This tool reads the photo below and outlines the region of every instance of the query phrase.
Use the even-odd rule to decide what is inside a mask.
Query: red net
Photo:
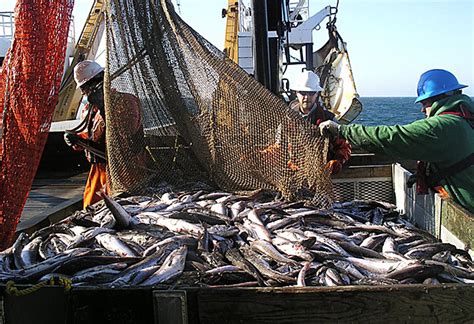
[[[74,0],[17,0],[15,11],[15,28],[14,39],[9,55],[3,63],[0,85],[0,107],[2,107],[2,123],[0,184],[0,249],[8,247],[14,236],[16,226],[19,220],[36,172],[49,131],[54,110],[57,103],[66,50],[67,39]]]

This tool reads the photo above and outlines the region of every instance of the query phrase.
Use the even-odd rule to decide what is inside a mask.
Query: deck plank
[[[62,178],[48,177],[37,177],[34,181],[24,208],[22,214],[17,230],[24,230],[27,226],[31,226],[48,218],[53,214],[58,214],[58,208],[64,208],[70,211],[71,209],[69,205],[77,206],[82,199],[83,192],[87,176],[86,172],[69,177]]]

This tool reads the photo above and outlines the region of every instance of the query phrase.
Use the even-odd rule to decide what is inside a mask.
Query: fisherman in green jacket
[[[453,74],[445,70],[436,69],[427,71],[421,75],[418,85],[416,103],[421,102],[423,111],[426,115],[426,119],[416,121],[407,125],[383,126],[342,125],[327,120],[319,125],[320,130],[323,135],[341,136],[354,145],[375,153],[381,153],[406,159],[421,160],[416,177],[418,193],[423,193],[423,184],[430,188],[441,187],[452,199],[470,211],[474,213],[474,103],[470,97],[462,94],[460,89],[468,87],[459,83]]]

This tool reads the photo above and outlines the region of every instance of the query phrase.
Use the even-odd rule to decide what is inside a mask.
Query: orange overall
[[[118,135],[122,138],[121,142],[125,142],[136,136],[143,136],[143,130],[141,120],[140,100],[135,96],[127,93],[122,93],[112,89],[111,94],[111,105],[115,116],[110,120],[113,126],[122,130]],[[105,160],[86,149],[85,151],[86,157],[91,164],[91,167],[84,192],[83,204],[84,208],[101,200],[102,199],[98,192],[103,189],[107,195],[110,191],[110,184],[108,180],[108,168]],[[78,134],[82,138],[90,145],[104,152],[106,147],[105,138],[105,132],[106,128],[104,112],[94,105],[87,104],[82,111],[82,118],[88,118],[86,128],[83,132]],[[144,151],[135,149],[138,144],[134,143],[131,153],[124,148],[122,154],[136,166],[145,166]],[[129,168],[121,172],[128,172],[128,179],[133,172],[140,175],[143,174],[142,168]],[[76,150],[83,150],[77,145],[72,147]],[[130,187],[130,184],[126,184],[125,187]],[[90,113],[88,109],[93,109]],[[139,176],[131,178],[136,179]]]
[[[83,200],[83,206],[84,208],[101,200],[102,199],[97,193],[103,188],[107,194],[108,193],[107,180],[106,163],[105,161],[88,150],[84,150],[87,159],[91,164],[91,166],[87,181],[85,186]],[[105,119],[97,106],[86,104],[81,113],[81,119],[88,118],[86,128],[84,131],[78,134],[82,139],[86,140],[89,144],[93,144],[105,152]],[[77,150],[83,150],[83,148],[75,144],[72,149]],[[92,111],[88,114],[90,108]]]

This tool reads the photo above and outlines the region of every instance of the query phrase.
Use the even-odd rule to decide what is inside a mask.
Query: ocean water
[[[364,97],[360,98],[363,105],[363,109],[359,116],[355,119],[353,123],[365,125],[400,125],[407,124],[419,119],[422,119],[426,116],[421,111],[421,104],[414,104],[416,97]]]

